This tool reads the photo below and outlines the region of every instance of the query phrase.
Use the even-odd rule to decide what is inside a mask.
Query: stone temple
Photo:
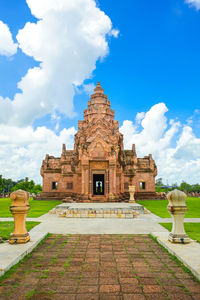
[[[114,119],[114,111],[110,108],[111,104],[99,82],[88,102],[88,107],[84,112],[84,121],[78,121],[78,131],[75,135],[74,150],[66,150],[65,144],[63,145],[61,157],[55,157],[47,154],[42,164],[41,170],[41,174],[43,178],[43,192],[40,197],[43,199],[61,199],[65,198],[70,199],[70,197],[77,202],[98,202],[125,201],[129,196],[129,185],[135,185],[135,199],[153,199],[155,196],[155,177],[157,174],[157,168],[151,154],[142,158],[138,158],[136,152],[134,143],[131,150],[124,150],[123,140],[123,136],[119,131],[119,122]]]

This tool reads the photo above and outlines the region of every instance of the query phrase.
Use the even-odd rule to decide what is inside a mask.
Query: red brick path
[[[40,246],[22,263],[17,268],[14,273],[2,281],[0,288],[0,299],[35,299],[90,300],[117,300],[121,299],[125,300],[162,299],[178,299],[182,300],[191,299],[200,300],[200,284],[196,282],[193,276],[183,271],[181,267],[176,264],[162,248],[147,235],[52,235]]]

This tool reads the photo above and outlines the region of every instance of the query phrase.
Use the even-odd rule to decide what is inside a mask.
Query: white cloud
[[[117,38],[119,34],[119,30],[115,29],[112,29],[111,31],[111,35],[112,35],[116,38]]]
[[[17,37],[18,42],[21,49],[25,54],[34,58],[41,65],[28,70],[27,73],[18,84],[18,87],[22,92],[15,95],[13,100],[0,98],[0,123],[21,126],[25,126],[31,124],[35,119],[48,114],[53,114],[55,110],[68,116],[72,117],[74,109],[73,105],[74,87],[83,84],[84,80],[91,77],[91,75],[96,66],[97,60],[106,56],[109,50],[108,48],[107,35],[117,36],[116,31],[112,28],[112,24],[110,18],[96,6],[95,0],[27,0],[27,3],[33,15],[40,20],[34,23],[27,22],[23,29],[19,30]]]
[[[188,5],[195,7],[198,11],[200,8],[200,0],[185,0],[185,3],[190,4]]]
[[[151,107],[149,111],[136,115],[135,122],[129,120],[125,120],[119,130],[124,134],[124,143],[125,149],[131,149],[133,143],[135,143],[138,157],[142,157],[152,153],[158,167],[158,176],[163,178],[165,183],[171,183],[180,182],[184,180],[190,183],[197,183],[200,176],[200,138],[197,138],[189,125],[184,125],[177,121],[172,120],[168,120],[166,116],[167,108],[164,103],[160,103]],[[36,182],[40,182],[41,178],[39,173],[42,161],[47,153],[51,155],[60,156],[61,153],[62,143],[66,143],[67,149],[73,149],[74,135],[76,131],[74,127],[64,129],[57,134],[53,131],[44,127],[37,127],[35,130],[30,126],[22,128],[10,125],[0,125],[0,174],[2,173],[4,177],[18,179],[26,177],[33,178]],[[52,119],[59,122],[59,117],[55,114]],[[141,124],[137,123],[138,116],[142,117]]]
[[[94,91],[95,86],[92,82],[91,84],[84,84],[83,86],[83,90],[89,95],[93,93]]]
[[[131,148],[132,142],[133,139],[138,141],[138,144],[141,145],[144,154],[151,150],[152,151],[156,147],[157,141],[161,139],[165,130],[167,126],[167,120],[165,114],[168,109],[164,103],[160,103],[151,107],[149,111],[145,113],[141,113],[137,114],[136,119],[136,125],[133,125],[132,121],[125,121],[120,129],[124,136],[124,140],[126,147]],[[138,130],[137,125],[138,116],[143,117],[141,124],[143,129],[139,134]],[[167,135],[166,138],[164,142],[166,143]],[[175,127],[175,123],[173,127]]]
[[[181,124],[182,123],[172,120],[168,120],[165,115],[168,110],[164,103],[160,103],[151,107],[151,109],[143,115],[143,113],[140,115],[137,114],[135,124],[129,120],[124,121],[120,129],[120,130],[124,135],[125,148],[130,149],[133,143],[135,143],[138,157],[142,157],[151,153],[152,153],[158,167],[158,176],[163,178],[165,182],[173,183],[185,180],[190,183],[197,183],[200,176],[200,139],[195,136],[190,126]],[[141,129],[137,122],[139,116],[143,117],[141,124],[143,129]]]
[[[145,117],[145,113],[143,112],[139,112],[141,113],[137,113],[136,118],[136,122],[139,124],[141,124],[142,119]]]
[[[48,152],[51,155],[60,156],[62,149],[62,143],[65,143],[67,149],[73,149],[74,133],[75,135],[76,131],[74,127],[64,129],[57,135],[51,130],[45,127],[39,127],[35,130],[30,126],[23,128],[18,128],[14,126],[6,125],[0,125],[0,173],[6,178],[12,178],[13,180],[17,180],[23,178],[27,176],[37,182],[41,182],[40,169],[42,162]]]
[[[26,0],[32,14],[39,20],[35,23],[27,22],[23,29],[19,30],[17,37],[18,45],[25,54],[32,57],[39,65],[28,70],[26,74],[17,85],[21,92],[15,95],[13,99],[0,97],[0,172],[3,176],[18,179],[27,176],[37,181],[41,179],[39,173],[42,160],[47,152],[52,155],[60,156],[62,143],[66,143],[68,149],[73,147],[73,140],[75,131],[74,127],[58,132],[60,119],[63,114],[71,117],[75,115],[73,105],[73,97],[77,88],[90,94],[93,84],[83,84],[85,79],[90,79],[95,68],[97,60],[105,57],[109,51],[107,37],[118,37],[118,30],[113,29],[110,18],[96,6],[95,0]],[[32,122],[47,114],[51,114],[51,121],[55,123],[55,132],[45,127],[38,127],[34,130],[31,126]],[[17,45],[13,43],[8,27],[4,24],[2,29],[6,28],[8,41],[6,50],[2,48],[3,54],[10,55],[16,53]],[[6,43],[0,39],[0,45],[5,47]]]
[[[200,111],[199,109],[195,109],[192,115],[188,118],[187,117],[186,123],[194,128],[196,128],[194,127],[200,128]]]
[[[54,130],[57,131],[58,131],[58,130],[60,126],[60,124],[61,116],[57,114],[56,113],[55,111],[51,116],[51,121],[56,123]]]
[[[3,23],[0,19],[0,55],[10,56],[14,55],[17,51],[17,49],[18,45],[13,41],[11,33],[7,24]]]

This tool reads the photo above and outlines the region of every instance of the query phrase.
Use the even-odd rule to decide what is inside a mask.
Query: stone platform
[[[52,214],[56,214],[61,217],[72,218],[123,218],[128,219],[135,218],[140,214],[144,214],[144,207],[141,205],[136,203],[130,204],[132,203],[64,203],[57,206],[49,212]]]

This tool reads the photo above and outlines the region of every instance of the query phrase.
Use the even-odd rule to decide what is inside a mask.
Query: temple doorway
[[[93,174],[93,195],[104,195],[104,174]]]

